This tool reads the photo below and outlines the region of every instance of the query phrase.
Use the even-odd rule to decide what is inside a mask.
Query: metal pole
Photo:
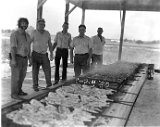
[[[66,4],[65,13],[65,22],[67,22],[68,24],[69,16],[67,14],[69,11],[69,2],[66,0]]]
[[[82,9],[82,17],[81,24],[83,24],[84,26],[85,16],[85,9]]]
[[[125,1],[123,4],[123,15],[121,25],[121,31],[120,40],[119,49],[118,60],[121,60],[122,51],[123,39],[124,32],[125,20],[126,11],[125,6]]]

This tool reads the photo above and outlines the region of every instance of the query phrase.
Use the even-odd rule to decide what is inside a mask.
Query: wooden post
[[[85,16],[85,9],[82,9],[82,17],[81,24],[83,24],[84,26]]]
[[[43,10],[43,6],[41,6],[41,7],[37,9],[37,20],[38,22],[38,19],[41,19],[42,18]],[[37,22],[36,23],[36,28],[37,26]]]
[[[74,7],[65,14],[65,18],[66,17],[78,6],[75,5]]]
[[[37,22],[39,18],[40,20],[42,17],[43,11],[43,7],[44,3],[48,0],[38,0],[37,9]],[[37,28],[37,23],[36,26]]]
[[[66,4],[65,13],[65,22],[67,22],[68,24],[69,19],[69,15],[66,14],[69,12],[69,2],[66,0]]]
[[[42,6],[38,9],[37,10],[37,19],[41,19],[42,18],[43,10],[43,6]]]
[[[121,25],[121,31],[120,40],[119,49],[118,60],[121,60],[122,51],[123,41],[124,30],[125,22],[126,9],[125,8],[125,1],[123,4],[123,15]]]

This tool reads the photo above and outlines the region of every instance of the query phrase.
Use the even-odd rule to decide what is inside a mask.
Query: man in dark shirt
[[[58,83],[60,78],[59,75],[59,71],[60,61],[62,57],[62,63],[63,67],[62,74],[62,81],[65,81],[67,78],[67,74],[68,58],[68,49],[70,49],[71,38],[71,34],[69,33],[68,32],[68,24],[69,23],[65,22],[62,27],[63,29],[63,30],[57,33],[54,41],[53,48],[53,52],[56,47],[55,63],[55,83],[53,84],[57,84]]]

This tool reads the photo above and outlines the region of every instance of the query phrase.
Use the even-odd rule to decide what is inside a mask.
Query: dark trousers
[[[33,88],[37,88],[38,86],[38,76],[40,67],[42,64],[42,68],[44,72],[45,76],[45,78],[47,86],[48,86],[52,85],[51,80],[51,71],[50,62],[48,57],[48,53],[44,54],[36,53],[38,52],[33,51],[32,54],[32,72],[33,84]]]
[[[63,67],[62,74],[62,80],[66,80],[67,78],[67,74],[68,60],[68,49],[62,48],[57,48],[56,52],[55,61],[55,81],[59,81],[60,77],[59,79],[59,71],[60,61],[62,57],[62,63]]]
[[[77,77],[81,75],[81,71],[82,69],[83,73],[86,73],[88,70],[88,65],[87,60],[88,62],[89,54],[87,53],[85,54],[75,54],[74,61],[74,67],[75,77]]]
[[[11,67],[11,96],[13,95],[17,95],[18,93],[22,91],[22,85],[26,75],[27,71],[28,60],[29,59],[25,58],[19,56],[16,56],[16,58],[17,66],[13,67]]]
[[[103,55],[100,55],[92,54],[92,67],[94,67],[96,65],[102,65],[103,61]]]

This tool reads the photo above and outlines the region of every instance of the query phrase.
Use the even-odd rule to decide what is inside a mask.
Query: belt
[[[81,56],[88,55],[88,53],[87,53],[83,54],[74,54],[77,55]]]
[[[67,50],[69,49],[67,48],[63,48],[57,47],[57,49],[64,50],[62,49]]]
[[[43,54],[41,53],[35,52],[37,51],[32,51],[32,53],[35,53],[39,55],[44,55],[49,54],[47,52]]]
[[[28,57],[26,56],[22,56],[18,54],[16,54],[16,56],[22,58],[26,59]]]

